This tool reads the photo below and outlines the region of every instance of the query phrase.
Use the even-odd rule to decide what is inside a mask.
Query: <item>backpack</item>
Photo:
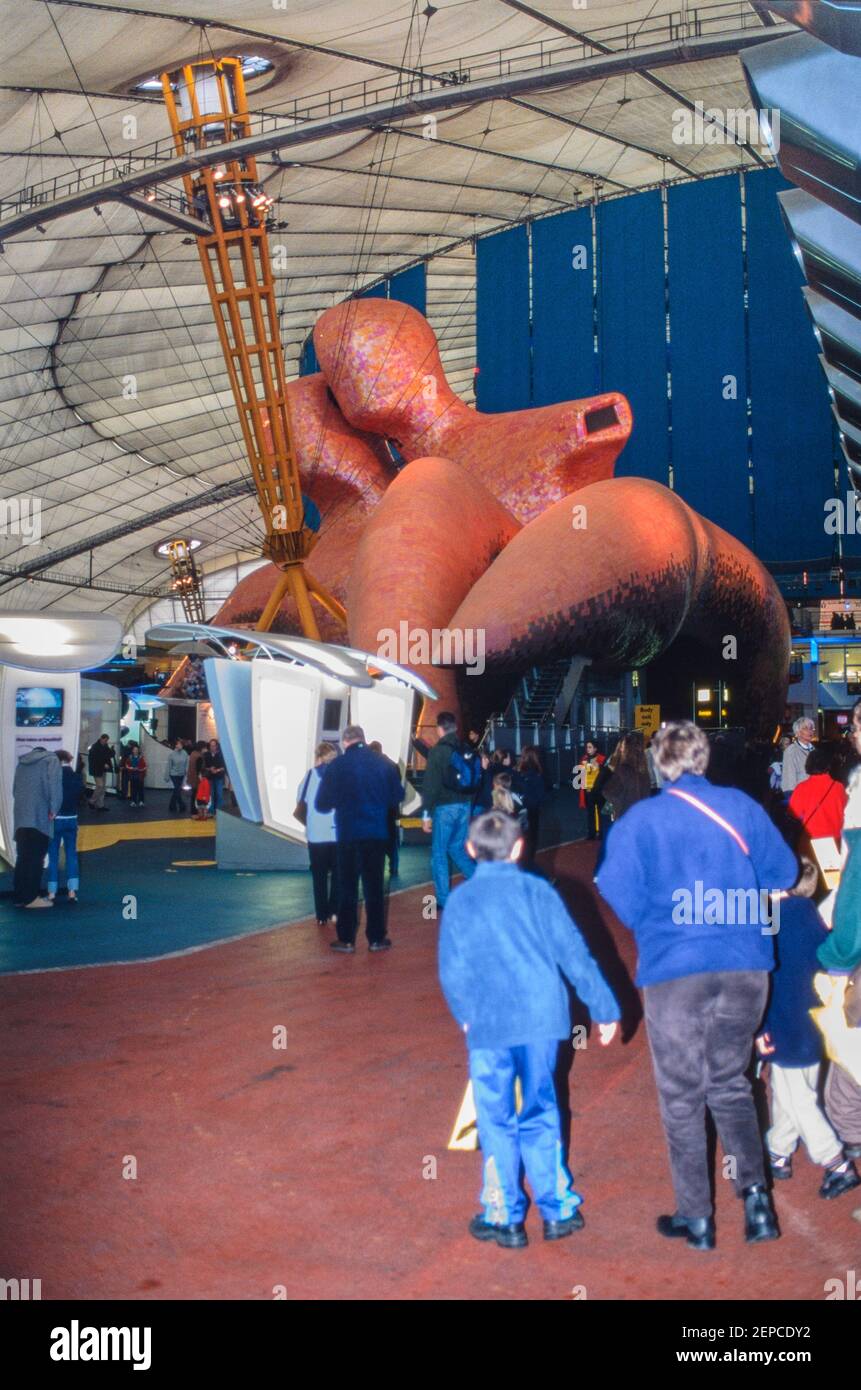
[[[482,778],[482,769],[480,756],[471,748],[453,748],[450,760],[443,772],[442,781],[446,790],[468,793],[476,792],[480,786]]]

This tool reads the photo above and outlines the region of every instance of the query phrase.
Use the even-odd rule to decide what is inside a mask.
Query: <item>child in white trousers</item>
[[[816,954],[828,932],[812,900],[818,884],[818,871],[811,861],[804,859],[799,884],[790,894],[781,897],[776,942],[777,965],[773,974],[770,1002],[757,1043],[758,1054],[771,1062],[771,1126],[766,1137],[773,1179],[782,1181],[792,1177],[792,1156],[799,1142],[803,1142],[813,1162],[825,1169],[819,1195],[830,1200],[860,1185],[861,1179],[819,1103],[820,1068],[823,1060],[821,1036],[808,1011],[817,1005],[812,979],[820,968]]]

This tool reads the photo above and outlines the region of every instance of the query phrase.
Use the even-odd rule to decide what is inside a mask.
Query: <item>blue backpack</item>
[[[449,790],[470,793],[477,791],[480,786],[482,778],[482,769],[480,756],[472,748],[455,748],[452,752],[450,761],[443,774],[443,784]]]

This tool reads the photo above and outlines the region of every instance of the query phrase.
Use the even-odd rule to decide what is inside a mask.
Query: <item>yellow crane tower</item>
[[[288,590],[294,597],[304,635],[319,640],[320,634],[310,599],[312,595],[345,626],[347,612],[335,598],[307,572],[303,563],[316,538],[304,522],[304,506],[293,439],[266,224],[272,201],[259,184],[254,157],[227,159],[183,177],[190,207],[213,227],[211,234],[197,237],[198,250],[266,528],[263,553],[283,571],[256,627],[268,631]],[[192,62],[160,76],[178,155],[237,140],[251,133],[241,59],[231,57]]]

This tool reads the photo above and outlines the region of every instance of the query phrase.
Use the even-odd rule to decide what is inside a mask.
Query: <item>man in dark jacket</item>
[[[99,738],[90,748],[88,754],[88,770],[94,781],[95,788],[90,807],[95,811],[106,811],[105,800],[107,772],[114,766],[114,752],[110,745],[108,734],[103,733]]]
[[[358,926],[358,884],[361,877],[365,903],[367,936],[371,952],[383,951],[392,947],[385,930],[384,872],[386,851],[389,842],[391,814],[403,801],[404,789],[395,765],[366,746],[363,730],[358,726],[348,726],[341,737],[343,754],[327,765],[323,773],[315,802],[316,811],[335,812],[337,866],[340,891],[337,925],[338,939],[331,943],[332,950],[353,954]]]
[[[16,844],[16,859],[14,872],[13,893],[15,905],[28,908],[46,908],[52,905],[50,900],[39,895],[43,862],[53,831],[53,821],[62,804],[62,775],[59,761],[54,753],[38,746],[22,757],[15,770],[13,785],[14,836]]]
[[[422,823],[426,834],[432,831],[431,868],[438,908],[443,909],[450,892],[450,858],[466,878],[470,878],[476,867],[466,850],[472,803],[475,792],[458,790],[451,785],[450,766],[453,752],[458,748],[456,716],[449,712],[441,712],[437,720],[438,742],[429,750],[422,788]]]

